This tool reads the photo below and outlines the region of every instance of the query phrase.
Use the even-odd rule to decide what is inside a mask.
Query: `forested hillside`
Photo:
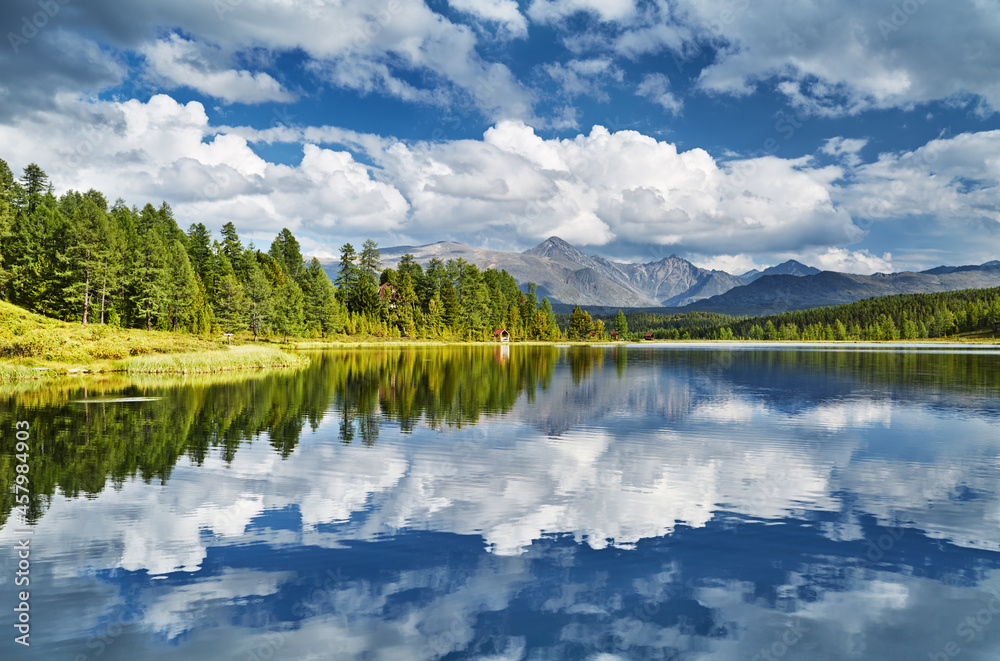
[[[721,315],[656,315],[641,313],[627,316],[630,329],[651,331],[656,339],[840,340],[883,341],[947,337],[960,333],[977,333],[991,336],[1000,332],[1000,288],[989,288],[927,294],[908,294],[873,298],[837,306],[815,308],[761,317],[727,318]]]
[[[167,202],[137,208],[120,199],[111,204],[101,191],[69,191],[57,198],[44,170],[32,163],[19,180],[0,159],[0,299],[58,320],[126,328],[158,329],[201,334],[212,332],[266,334],[279,336],[322,337],[343,333],[395,337],[487,339],[502,326],[518,339],[557,339],[560,335],[549,301],[536,302],[533,287],[525,294],[506,271],[484,270],[460,260],[432,260],[425,269],[407,255],[395,269],[383,269],[377,244],[367,240],[359,254],[350,244],[343,245],[341,265],[334,287],[316,259],[304,261],[298,241],[287,228],[280,231],[267,252],[243,244],[233,223],[225,223],[217,240],[201,221],[181,230]]]

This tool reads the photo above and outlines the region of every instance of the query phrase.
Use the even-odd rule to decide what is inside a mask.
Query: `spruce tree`
[[[348,303],[349,309],[369,317],[373,320],[382,320],[388,307],[379,296],[378,286],[374,277],[365,270],[361,275],[352,293],[352,298]]]
[[[225,334],[232,333],[245,325],[248,308],[248,302],[243,289],[234,274],[227,274],[219,279],[214,304],[215,317]]]
[[[623,338],[628,332],[628,327],[627,318],[620,308],[616,315],[614,326],[618,338]]]
[[[258,334],[264,330],[270,325],[274,312],[274,307],[271,286],[263,272],[255,260],[250,260],[247,280],[244,286],[247,302],[247,321],[249,328],[254,333],[254,341],[257,341]]]
[[[138,236],[138,249],[136,255],[133,289],[133,304],[138,317],[143,320],[147,330],[151,330],[166,306],[169,286],[168,275],[169,248],[165,243],[158,227],[152,226],[145,233]]]
[[[227,259],[237,278],[242,284],[247,280],[249,265],[247,258],[255,252],[251,243],[249,251],[242,246],[236,229],[232,222],[227,222],[221,230],[222,241],[219,245],[219,253]]]
[[[4,262],[7,278],[8,298],[14,304],[31,309],[35,308],[37,282],[41,274],[43,260],[44,224],[40,213],[30,213],[22,211],[14,216],[7,239],[4,243]]]
[[[284,273],[302,286],[305,274],[304,262],[299,243],[287,228],[283,228],[272,242],[268,253],[281,267]]]
[[[326,337],[330,334],[343,329],[346,315],[346,310],[342,303],[336,297],[334,288],[324,274],[322,280],[320,280],[315,293],[315,303],[318,307],[318,318],[321,337]]]
[[[6,162],[0,159],[0,297],[7,298],[7,272],[5,266],[10,261],[8,244],[16,210],[15,202],[20,187]]]
[[[284,282],[275,293],[274,328],[284,335],[284,343],[287,343],[289,333],[295,336],[300,330],[304,320],[304,297],[301,289],[293,279],[286,277]]]
[[[114,288],[109,295],[113,302],[108,315],[109,323],[120,324],[126,327],[137,327],[141,320],[135,305],[135,293],[139,263],[141,258],[138,231],[138,214],[134,208],[129,208],[122,199],[118,199],[111,209],[109,215],[109,221],[116,229],[121,252],[119,274]]]
[[[332,293],[332,287],[318,259],[314,257],[310,261],[308,265],[302,272],[300,286],[302,287],[305,299],[304,309],[305,319],[305,328],[307,333],[325,335],[327,331],[323,327],[323,316],[326,303],[326,296]]]
[[[547,297],[543,297],[540,307],[547,319],[546,327],[548,331],[541,339],[556,340],[560,338],[560,332],[552,305]]]
[[[191,264],[186,250],[180,240],[175,239],[171,242],[166,270],[166,289],[165,293],[168,322],[171,329],[177,331],[181,329],[192,331],[198,330],[197,320],[203,314],[196,306],[199,302],[199,281]]]
[[[354,292],[360,277],[357,265],[357,254],[352,244],[346,243],[341,248],[340,265],[338,275],[336,279],[337,294],[351,312],[356,312],[356,309],[352,306],[351,302],[354,296]]]
[[[24,170],[22,178],[23,189],[26,199],[26,210],[28,214],[34,213],[38,206],[43,203],[44,194],[50,190],[51,185],[45,172],[36,163],[30,163]]]
[[[434,296],[430,300],[427,307],[429,309],[423,319],[424,332],[427,337],[436,337],[440,335],[443,321],[443,305],[438,297]]]
[[[568,330],[568,339],[573,340],[584,340],[589,338],[590,331],[592,330],[592,321],[591,316],[578,305],[574,309],[570,317],[570,322]]]
[[[374,277],[377,278],[381,270],[381,256],[380,251],[376,242],[368,238],[364,243],[362,247],[362,251],[359,257],[358,264],[359,268]]]
[[[431,299],[435,297],[441,302],[442,288],[446,275],[443,262],[439,258],[435,257],[429,261],[422,277],[419,281],[415,281],[415,285],[421,305],[426,309]]]
[[[187,249],[191,264],[199,278],[203,281],[207,279],[213,257],[210,232],[201,222],[189,226]]]
[[[108,239],[110,232],[107,214],[91,196],[81,200],[68,227],[66,250],[58,255],[66,276],[65,295],[73,301],[73,309],[81,312],[82,325],[87,325],[90,320],[90,309],[96,298],[109,262],[113,259]]]
[[[455,288],[450,280],[445,280],[443,284],[441,292],[442,314],[442,320],[445,326],[451,331],[457,330],[460,321],[461,309]]]

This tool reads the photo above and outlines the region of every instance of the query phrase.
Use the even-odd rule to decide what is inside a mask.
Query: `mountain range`
[[[754,270],[738,275],[718,270],[703,269],[676,255],[645,264],[615,262],[596,255],[589,256],[559,237],[550,237],[535,247],[520,253],[478,249],[448,241],[421,246],[398,246],[381,250],[384,265],[393,268],[404,254],[412,254],[418,263],[425,264],[436,257],[444,261],[461,258],[482,268],[506,269],[523,288],[530,282],[536,283],[539,299],[546,295],[558,311],[580,304],[595,313],[622,308],[658,309],[673,308],[679,312],[699,310],[737,314],[764,314],[851,302],[865,298],[895,294],[945,291],[968,288],[1000,286],[1000,261],[961,267],[943,266],[921,272],[863,275],[820,270],[793,260],[760,271]],[[335,261],[323,264],[330,277],[334,279],[339,263]]]

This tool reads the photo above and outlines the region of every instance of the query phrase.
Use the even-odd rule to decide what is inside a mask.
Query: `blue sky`
[[[1000,11],[975,0],[823,3],[752,0],[351,0],[292,3],[270,0],[153,0],[128,6],[106,0],[15,0],[0,7],[0,155],[16,172],[35,161],[51,176],[58,190],[95,188],[133,204],[169,202],[182,226],[199,221],[216,230],[229,220],[262,247],[283,227],[290,228],[312,254],[332,257],[343,243],[373,238],[384,246],[454,240],[482,248],[524,250],[555,234],[591,253],[628,261],[651,261],[675,252],[700,265],[740,272],[793,258],[823,268],[866,273],[988,261],[1000,257]]]

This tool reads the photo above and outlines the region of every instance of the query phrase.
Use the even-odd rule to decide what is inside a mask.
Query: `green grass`
[[[17,364],[6,364],[0,363],[0,383],[9,383],[17,381],[40,379],[45,376],[44,371],[39,369]]]
[[[209,373],[251,369],[261,369],[304,365],[309,362],[308,358],[291,354],[273,347],[248,345],[242,345],[209,352],[198,352],[136,357],[122,362],[122,370],[128,374],[197,373]]]
[[[251,344],[228,346],[222,337],[204,337],[172,332],[114,328],[98,324],[84,325],[63,322],[30,312],[0,300],[0,383],[37,379],[73,373],[124,372],[130,374],[204,373],[240,370],[298,366],[308,363],[308,359],[285,352],[272,345]]]
[[[106,325],[92,324],[87,326],[59,321],[29,312],[19,307],[0,301],[0,358],[18,359],[27,364],[38,361],[84,364],[93,361],[121,359],[141,355],[217,349],[222,346],[222,340],[168,332],[112,328]]]

